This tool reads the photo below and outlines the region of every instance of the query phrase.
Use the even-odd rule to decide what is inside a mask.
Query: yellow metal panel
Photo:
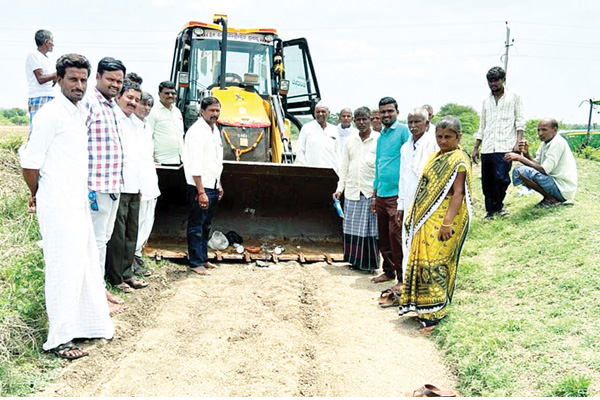
[[[251,92],[239,87],[231,86],[223,90],[215,87],[212,91],[213,95],[221,101],[221,112],[218,122],[223,125],[251,127],[267,127],[271,126],[269,111],[265,109],[264,100],[255,92]]]
[[[237,29],[229,27],[227,31],[233,33],[246,34],[265,33],[269,33],[277,36],[278,34],[276,29],[270,28],[255,28]],[[188,28],[193,27],[199,27],[221,31],[222,31],[222,26],[217,24],[201,22],[197,21],[190,21],[182,26],[181,32]]]

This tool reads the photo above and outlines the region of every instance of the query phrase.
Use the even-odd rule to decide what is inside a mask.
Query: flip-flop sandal
[[[407,392],[403,394],[403,397],[459,397],[458,392],[452,389],[439,388],[434,385],[430,384],[425,384],[420,388],[412,392]]]
[[[71,341],[66,343],[62,344],[51,350],[53,354],[60,358],[71,360],[77,359],[89,355],[87,352],[80,348]],[[68,355],[68,353],[73,350],[78,350],[83,353],[79,355]]]
[[[392,292],[387,295],[385,302],[380,302],[380,307],[382,308],[399,307],[399,297],[393,292]]]
[[[121,283],[116,285],[113,287],[125,293],[131,293],[135,290],[133,288],[126,283],[124,282]]]
[[[385,303],[387,301],[388,297],[393,292],[391,288],[389,289],[387,289],[381,292],[379,299],[379,304]]]

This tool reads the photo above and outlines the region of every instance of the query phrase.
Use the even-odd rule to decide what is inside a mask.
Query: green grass
[[[27,213],[28,190],[21,176],[18,158],[15,151],[20,145],[19,137],[7,136],[0,139],[0,180],[2,184],[0,188],[0,257],[2,261],[0,269],[0,383],[0,395],[19,396],[30,394],[56,374],[57,361],[41,354],[41,347],[47,331],[47,319],[44,308],[43,271],[42,251],[35,243],[40,239],[37,222],[34,216]]]
[[[458,388],[466,396],[600,396],[600,163],[587,159],[577,158],[580,177],[575,205],[549,209],[533,209],[540,197],[536,195],[517,197],[512,186],[506,202],[511,212],[509,217],[488,222],[483,221],[482,197],[479,178],[474,179],[475,213],[471,230],[462,254],[456,293],[449,315],[433,336],[458,377]],[[47,332],[47,322],[43,302],[43,265],[41,251],[35,242],[40,239],[35,217],[26,213],[27,189],[21,177],[14,138],[0,141],[0,305],[0,396],[21,396],[33,393],[59,374],[60,361],[40,351]],[[472,135],[463,135],[464,146],[469,152],[473,145]]]
[[[566,396],[587,394],[598,395],[600,375],[600,255],[600,163],[578,158],[579,186],[575,205],[549,209],[535,209],[534,205],[542,198],[536,194],[517,198],[515,188],[510,188],[506,203],[511,213],[509,217],[483,222],[483,201],[479,178],[474,179],[475,213],[471,230],[462,254],[456,293],[449,318],[439,328],[434,337],[447,358],[455,368],[459,381],[459,388],[466,396]]]

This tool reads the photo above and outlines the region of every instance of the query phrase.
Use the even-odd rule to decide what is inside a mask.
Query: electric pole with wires
[[[509,48],[514,45],[514,40],[513,38],[511,43],[510,38],[510,26],[509,28],[508,23],[507,21],[505,22],[506,26],[506,33],[505,50],[505,54],[501,57],[501,61],[505,62],[504,63],[504,69],[506,74],[507,74],[508,64],[509,52]]]

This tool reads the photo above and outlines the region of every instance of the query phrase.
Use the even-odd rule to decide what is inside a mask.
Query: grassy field
[[[534,205],[542,198],[536,194],[518,197],[514,188],[509,189],[507,201],[510,217],[483,222],[484,213],[479,179],[475,179],[475,217],[462,256],[455,299],[450,316],[434,336],[459,377],[460,389],[467,396],[571,396],[600,395],[600,328],[600,275],[598,271],[600,264],[600,163],[578,157],[579,187],[575,204],[552,209],[535,209]]]
[[[23,141],[28,128],[1,126],[0,132],[0,219],[0,309],[0,396],[15,396],[31,394],[47,381],[54,378],[58,373],[59,361],[41,353],[41,345],[45,339],[47,324],[43,300],[43,265],[41,249],[35,244],[40,239],[36,218],[26,212],[27,187],[22,179],[16,150]]]
[[[580,181],[575,204],[552,209],[532,208],[541,198],[535,194],[518,197],[514,188],[510,187],[507,204],[511,216],[485,222],[479,178],[474,181],[475,215],[459,268],[458,285],[450,316],[432,335],[457,375],[461,392],[469,396],[571,396],[600,395],[600,277],[597,271],[600,265],[600,163],[578,157]],[[27,189],[22,179],[15,150],[21,139],[0,130],[0,275],[0,395],[29,395],[60,373],[60,362],[40,350],[45,339],[47,324],[43,303],[43,265],[40,248],[35,244],[39,237],[36,218],[26,213]],[[472,149],[472,136],[464,136],[466,150]],[[24,132],[16,132],[22,138]]]

